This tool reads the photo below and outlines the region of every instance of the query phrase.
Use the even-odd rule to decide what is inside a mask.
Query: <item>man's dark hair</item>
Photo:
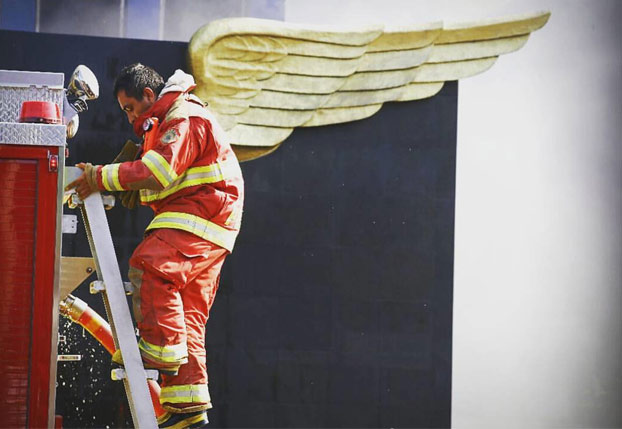
[[[153,69],[140,63],[136,63],[123,68],[115,80],[114,85],[114,94],[115,98],[122,89],[128,97],[132,97],[140,101],[143,99],[143,90],[148,87],[152,89],[157,97],[164,86],[164,81],[161,75]]]

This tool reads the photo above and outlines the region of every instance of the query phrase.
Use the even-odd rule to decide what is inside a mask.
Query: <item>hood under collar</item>
[[[180,92],[184,93],[190,91],[196,87],[195,81],[192,75],[186,73],[179,69],[177,69],[172,76],[170,76],[161,92],[160,93],[158,98],[162,97],[165,94],[172,92]]]

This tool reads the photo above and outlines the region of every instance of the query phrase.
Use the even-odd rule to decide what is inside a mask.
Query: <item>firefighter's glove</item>
[[[129,190],[131,191],[118,192],[118,198],[120,199],[123,206],[129,209],[135,209],[139,203],[139,190]]]
[[[66,186],[65,191],[75,189],[80,199],[84,201],[91,193],[100,191],[97,184],[97,172],[98,166],[94,166],[89,163],[80,163],[75,166],[83,170],[83,174],[77,179]]]
[[[111,163],[113,164],[115,163],[130,162],[135,160],[139,151],[141,146],[135,143],[131,140],[127,140],[125,144],[118,155],[114,159]]]

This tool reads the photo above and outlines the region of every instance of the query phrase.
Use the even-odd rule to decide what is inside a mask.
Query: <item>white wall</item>
[[[463,428],[554,427],[621,427],[622,419],[622,221],[622,29],[622,0],[473,0],[466,2],[443,0],[340,0],[286,0],[285,21],[342,25],[370,23],[401,24],[436,21],[468,21],[545,10],[553,11],[548,25],[532,35],[524,49],[500,58],[490,71],[460,82],[456,216],[452,426]]]

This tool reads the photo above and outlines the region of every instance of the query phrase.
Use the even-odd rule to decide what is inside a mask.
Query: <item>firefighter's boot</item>
[[[167,412],[158,419],[159,428],[175,429],[196,428],[204,428],[208,423],[207,412],[203,410],[204,411],[198,411],[186,413],[175,413]]]

